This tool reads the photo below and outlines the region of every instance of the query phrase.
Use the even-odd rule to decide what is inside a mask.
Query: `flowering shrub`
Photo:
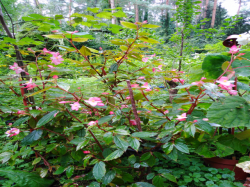
[[[101,51],[84,46],[78,49],[73,42],[86,42],[90,36],[74,31],[61,31],[56,25],[52,33],[44,36],[53,39],[63,39],[69,42],[73,47],[62,46],[66,51],[55,52],[45,48],[40,51],[26,50],[34,55],[36,61],[28,64],[37,70],[37,75],[31,75],[29,82],[15,84],[16,89],[21,87],[21,94],[10,88],[18,97],[23,97],[24,109],[9,107],[12,116],[15,116],[15,121],[10,130],[5,133],[17,142],[18,149],[2,153],[0,157],[3,161],[13,165],[17,157],[31,157],[34,169],[42,177],[57,176],[65,172],[69,179],[68,184],[72,184],[74,180],[73,175],[80,172],[84,175],[83,180],[90,181],[90,186],[110,185],[141,186],[163,186],[163,180],[178,183],[174,174],[165,170],[158,171],[152,182],[145,177],[153,171],[160,159],[171,159],[176,161],[181,154],[189,154],[192,146],[196,153],[205,157],[226,156],[233,153],[230,151],[223,151],[228,148],[219,140],[215,145],[216,151],[210,151],[207,137],[214,138],[215,123],[224,128],[248,127],[250,121],[249,98],[247,94],[249,90],[249,66],[250,52],[246,50],[239,54],[240,49],[234,46],[227,54],[215,55],[210,55],[205,58],[203,65],[204,77],[189,84],[184,78],[185,72],[172,69],[155,55],[145,56],[142,50],[158,42],[150,37],[146,31],[158,27],[144,22],[133,23],[121,21],[123,28],[134,30],[135,38],[110,40],[112,44],[120,46],[119,50],[107,50],[100,48]],[[77,64],[98,81],[104,84],[97,89],[93,88],[91,94],[82,87],[72,90],[71,86],[61,82],[59,67],[66,60]],[[158,87],[159,83],[166,85],[174,83],[179,85],[173,89],[179,89],[179,94],[174,95],[166,94],[164,90]],[[82,56],[83,61],[75,61],[67,58],[67,53],[76,53]],[[18,67],[15,62],[10,68],[18,74],[25,71],[23,67]],[[146,64],[142,67],[138,67],[130,61],[140,61]],[[132,72],[126,72],[125,65],[134,67]],[[92,60],[93,56],[101,59],[99,64]],[[31,96],[35,96],[35,103],[30,100]],[[240,35],[237,42],[244,42]],[[77,18],[87,16],[75,14]],[[169,96],[173,96],[173,101],[169,102]],[[35,91],[24,93],[25,89]],[[8,116],[9,112],[0,111]],[[49,21],[44,18],[43,22]]]

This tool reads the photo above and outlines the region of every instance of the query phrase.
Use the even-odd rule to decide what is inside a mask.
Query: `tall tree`
[[[216,12],[217,4],[217,0],[214,0],[214,4],[212,16],[211,25],[212,29],[214,27],[215,21]]]
[[[71,22],[71,18],[70,15],[71,17],[72,5],[72,0],[69,0],[69,22]]]
[[[239,0],[239,5],[237,13],[237,16],[239,16],[239,14],[241,6],[241,0]]]
[[[135,16],[135,22],[139,22],[139,13],[138,4],[134,4]]]
[[[115,10],[115,0],[110,0],[111,10],[112,8],[112,13],[116,12],[115,11],[114,8]],[[111,22],[112,20],[112,24],[116,24],[116,18],[114,17],[113,16]]]

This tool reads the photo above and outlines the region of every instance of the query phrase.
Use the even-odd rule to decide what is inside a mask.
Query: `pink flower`
[[[192,121],[195,123],[199,121],[197,120]]]
[[[54,30],[50,32],[56,33],[59,32],[58,30]]]
[[[136,126],[137,125],[135,120],[131,120],[129,121],[132,126]]]
[[[155,91],[159,92],[158,88],[157,90],[156,88]]]
[[[131,84],[131,87],[139,87],[139,84]]]
[[[141,23],[146,24],[149,22],[146,20]]]
[[[138,79],[145,79],[144,75],[143,77],[139,77]]]
[[[176,71],[176,69],[172,69],[171,71]]]
[[[20,74],[21,72],[25,72],[21,67],[20,68],[16,62],[11,66],[10,67],[9,69],[11,69],[15,71],[17,73],[15,74]]]
[[[27,90],[30,90],[38,86],[34,83],[32,83],[32,78],[30,78],[30,81],[25,84],[22,84],[27,86],[23,88],[27,88]]]
[[[222,88],[220,89],[227,90],[232,90],[233,87],[235,87],[235,85],[231,84],[228,86],[222,85],[224,84],[219,84],[218,86]]]
[[[10,123],[7,125],[11,126],[14,124]]]
[[[115,113],[112,111],[110,111],[109,114],[112,115]]]
[[[18,110],[17,114],[20,115],[26,115],[26,112],[24,111]]]
[[[56,117],[56,115],[60,112],[58,112],[54,114],[54,117]]]
[[[143,58],[142,59],[143,62],[147,62],[149,58],[147,57]]]
[[[58,79],[58,77],[59,76],[55,75],[51,78],[56,79]]]
[[[97,106],[105,106],[105,104],[103,103],[97,103]]]
[[[236,56],[241,56],[245,55],[245,53],[240,53]]]
[[[50,51],[45,48],[43,50],[43,54],[46,55],[46,54],[50,54]]]
[[[170,112],[167,110],[163,112],[165,113],[163,114],[166,114]]]
[[[151,91],[149,84],[146,82],[147,83],[143,84],[143,86],[140,87],[145,88],[146,88],[145,91]]]
[[[148,110],[150,111],[145,112],[148,113],[152,113],[152,111]]]
[[[201,80],[205,80],[207,78],[203,77],[202,76]]]
[[[186,118],[186,113],[184,113],[180,115],[177,115],[177,120],[180,121],[185,121],[187,117]]]
[[[125,98],[128,100],[131,98],[129,96]]]
[[[129,108],[128,107],[127,105],[121,105],[121,109],[125,108]]]
[[[151,57],[155,57],[156,56],[155,52],[152,56],[151,54]]]
[[[31,48],[27,48],[28,51],[33,52],[34,52]]]
[[[71,105],[71,109],[76,111],[80,110],[78,109],[81,108],[80,104],[78,102],[74,102],[76,103],[70,104]]]
[[[199,87],[203,85],[205,83],[202,81],[195,81],[197,82],[193,82],[190,84],[198,86]]]
[[[221,84],[225,86],[230,86],[232,82],[233,83],[235,81],[228,81],[228,78],[223,76],[224,77],[222,77],[218,80],[216,82]]]
[[[61,103],[59,104],[71,103],[73,101],[62,101],[58,103]]]
[[[54,53],[51,55],[53,55],[50,59],[52,60],[52,64],[53,63],[56,65],[63,63],[62,61],[65,59],[61,58],[62,56],[57,54],[60,54],[58,53]]]
[[[186,73],[183,71],[179,71],[179,73]]]
[[[235,90],[229,90],[228,93],[232,95],[237,95],[239,93]]]
[[[102,47],[100,47],[98,48],[102,51],[103,50]]]
[[[85,102],[86,102],[92,106],[97,106],[95,105],[101,106],[97,104],[100,103],[102,103],[102,100],[98,97],[90,97],[89,100],[85,100]]]
[[[91,152],[89,151],[83,151],[84,154],[89,154]],[[80,176],[79,175],[79,177],[80,177]]]
[[[161,70],[162,72],[162,65],[160,65],[158,66],[156,71],[160,72]]]
[[[205,121],[209,121],[209,119],[208,118],[204,118],[201,120]]]
[[[87,124],[90,126],[92,126],[98,124],[98,123],[97,119],[96,121],[91,121]]]
[[[155,72],[155,68],[152,68],[152,71]]]
[[[143,111],[139,111],[138,109],[137,114],[139,114]]]
[[[184,84],[185,80],[184,79],[180,79],[180,83],[183,84]]]
[[[178,82],[180,81],[176,78],[172,79],[173,82]]]
[[[238,53],[239,51],[239,50],[236,45],[233,45],[230,49],[229,53],[234,54]]]
[[[54,70],[56,68],[54,66],[50,65],[48,65],[48,66],[50,70]]]
[[[11,130],[6,131],[5,134],[7,134],[8,137],[11,137],[19,134],[20,132],[20,130],[16,128],[11,128]]]
[[[101,93],[104,95],[109,95],[109,93],[105,92]]]
[[[74,34],[80,31],[65,31],[70,34]]]

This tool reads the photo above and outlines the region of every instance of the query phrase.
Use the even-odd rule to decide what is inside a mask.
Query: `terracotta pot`
[[[235,180],[245,180],[247,178],[248,174],[249,173],[245,173],[242,169],[237,167],[236,165],[238,162],[238,160],[223,159],[221,158],[214,157],[212,158],[204,158],[205,163],[210,166],[210,167],[223,169],[226,168],[230,169],[230,170],[235,172]]]

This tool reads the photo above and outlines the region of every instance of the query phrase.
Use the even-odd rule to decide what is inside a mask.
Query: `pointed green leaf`
[[[41,157],[39,157],[35,159],[32,163],[32,165],[34,165],[40,162],[41,161]]]
[[[56,111],[53,111],[47,114],[40,119],[37,124],[37,127],[40,127],[46,124],[54,118],[54,115],[59,111],[54,110]]]
[[[30,119],[30,116],[27,116],[20,118],[13,123],[15,124],[11,125],[14,127],[18,126],[22,124]]]
[[[63,39],[65,37],[61,35],[42,35],[48,38],[55,39]]]
[[[93,169],[93,174],[95,178],[97,181],[101,181],[101,180],[104,176],[106,172],[105,163],[101,161],[101,162],[96,163]]]
[[[160,176],[158,175],[154,177],[152,183],[153,181],[153,185],[155,185],[157,187],[163,187],[163,178]]]
[[[172,174],[168,173],[162,173],[162,176],[175,183],[177,183],[177,180],[176,179]]]
[[[48,169],[44,168],[42,170],[41,168],[40,175],[41,178],[47,177],[46,176],[48,172]]]
[[[116,175],[116,171],[114,170],[110,170],[110,171],[106,173],[102,180],[102,183],[106,185],[107,185],[112,182],[112,181],[115,177]]]
[[[109,155],[106,157],[104,161],[108,161],[116,159],[122,156],[124,152],[124,151],[120,149],[117,150],[113,152]]]
[[[114,136],[114,141],[116,145],[124,151],[126,151],[129,145],[128,146],[128,142],[127,142],[123,139],[118,136]]]
[[[29,145],[33,143],[35,141],[41,138],[43,133],[43,130],[38,129],[40,130],[35,130],[30,133],[30,134],[25,137],[24,138],[21,143],[23,145]]]
[[[73,175],[74,171],[74,166],[70,166],[66,169],[66,174],[68,179],[69,178]]]
[[[137,25],[134,24],[134,23],[122,21],[120,22],[121,24],[122,25],[127,28],[133,29],[137,29]]]

